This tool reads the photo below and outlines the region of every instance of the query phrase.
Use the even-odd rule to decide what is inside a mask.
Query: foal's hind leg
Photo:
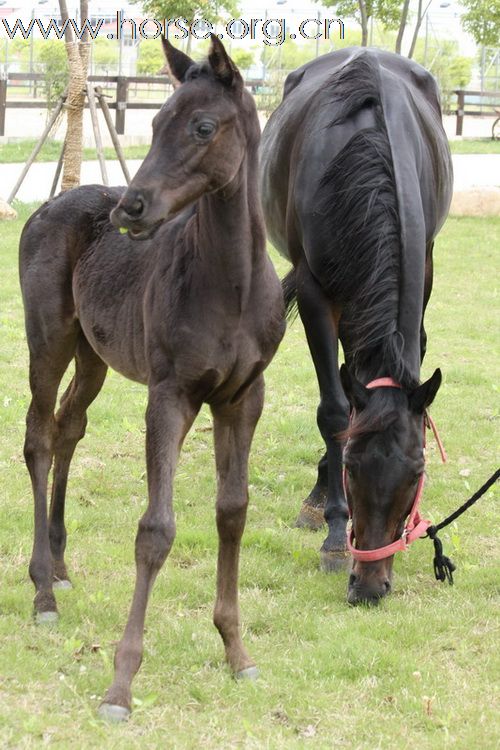
[[[217,593],[214,614],[214,622],[224,642],[227,660],[234,675],[238,678],[253,678],[257,676],[257,669],[246,651],[241,638],[238,601],[238,573],[240,544],[245,525],[248,500],[248,458],[255,427],[262,411],[264,392],[264,380],[261,375],[251,387],[242,401],[233,406],[213,407],[215,452],[218,482],[216,516],[219,539],[219,548],[217,572]]]
[[[24,453],[32,484],[34,499],[34,542],[29,571],[36,590],[34,602],[35,614],[39,622],[57,619],[57,607],[52,590],[53,566],[49,543],[47,508],[47,488],[48,476],[52,462],[57,431],[54,413],[58,388],[62,377],[74,353],[77,331],[71,328],[57,339],[57,346],[38,345],[39,340],[44,342],[43,332],[36,333],[34,324],[31,330],[28,328],[30,340],[30,385],[32,393],[32,400],[27,414]]]
[[[78,441],[84,436],[87,422],[86,410],[99,393],[104,382],[107,370],[107,366],[90,346],[82,334],[78,341],[75,357],[75,374],[61,401],[61,405],[56,415],[57,430],[54,448],[54,463],[52,491],[49,515],[49,537],[53,563],[54,586],[67,588],[71,585],[64,560],[64,554],[66,543],[66,531],[64,523],[65,495],[70,464]]]

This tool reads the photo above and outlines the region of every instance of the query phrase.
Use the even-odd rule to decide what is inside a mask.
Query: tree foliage
[[[234,17],[238,11],[238,5],[237,0],[133,0],[140,4],[146,17],[155,18],[159,20],[166,19],[185,18],[190,22],[198,17],[213,23],[227,15]]]
[[[57,40],[38,40],[35,42],[37,58],[42,67],[44,75],[44,93],[46,97],[49,110],[51,110],[66,88],[68,83],[69,73],[67,63],[67,59],[64,42]]]
[[[165,60],[162,49],[161,44],[158,40],[142,40],[139,46],[137,65],[137,73],[143,75],[158,75],[165,65]]]
[[[361,25],[362,31],[362,45],[365,46],[368,42],[368,27],[371,18],[376,18],[382,25],[385,29],[394,30],[399,28],[403,14],[404,0],[323,0],[323,4],[327,7],[334,7],[336,12],[340,18],[353,18]]]
[[[251,68],[254,63],[254,54],[251,50],[247,49],[239,48],[233,48],[231,51],[231,57],[234,62],[241,71],[246,71]]]
[[[466,10],[461,19],[462,26],[474,39],[477,44],[487,46],[498,47],[500,43],[500,0],[461,0],[461,4]]]

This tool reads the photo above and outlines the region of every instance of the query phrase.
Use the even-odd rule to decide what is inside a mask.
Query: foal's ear
[[[352,407],[358,412],[362,411],[366,407],[371,396],[371,391],[368,389],[353,376],[350,373],[346,365],[342,364],[339,372],[342,385],[345,393]]]
[[[431,378],[416,388],[409,396],[409,402],[411,410],[421,415],[425,410],[433,401],[442,382],[442,378],[441,369],[437,368]]]
[[[192,59],[180,50],[176,48],[162,34],[162,44],[166,60],[166,71],[169,75],[175,88],[178,88],[184,80],[185,74],[190,67],[195,64]]]
[[[208,57],[208,61],[216,78],[220,80],[225,86],[239,89],[243,89],[243,80],[237,67],[227,53],[221,41],[213,32],[210,36],[211,42]]]

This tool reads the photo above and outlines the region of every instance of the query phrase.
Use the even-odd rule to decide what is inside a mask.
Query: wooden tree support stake
[[[99,162],[103,184],[108,187],[109,181],[104,157],[104,153],[97,115],[95,99],[95,94],[92,85],[87,81],[87,96],[92,123],[97,154]]]
[[[41,136],[28,159],[18,179],[7,200],[7,203],[11,204],[20,188],[30,168],[44,144],[54,125],[61,111],[66,99],[66,92],[60,98]]]
[[[65,140],[62,147],[56,169],[50,193],[49,195],[49,199],[53,198],[55,194],[57,187],[58,182],[62,171],[64,156],[66,145],[66,140]]]
[[[119,141],[117,132],[113,123],[108,105],[104,94],[101,87],[97,86],[95,89],[95,93],[98,99],[100,107],[107,125],[110,136],[124,175],[127,185],[130,184],[131,179],[121,145]]]

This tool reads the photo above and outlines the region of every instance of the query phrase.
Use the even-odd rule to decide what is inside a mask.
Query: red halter
[[[371,550],[360,550],[354,547],[354,532],[352,524],[347,532],[347,548],[354,559],[363,562],[377,561],[391,556],[397,552],[406,550],[411,542],[420,537],[424,536],[431,522],[421,518],[419,511],[425,480],[425,471],[419,479],[413,504],[409,514],[401,537],[389,545]],[[423,421],[424,455],[426,442],[425,430],[427,426],[431,428],[436,439],[443,463],[447,460],[446,454],[435,425],[431,417],[425,412]],[[402,388],[393,378],[385,377],[376,379],[367,384],[366,388],[387,387]],[[346,484],[347,480],[345,466],[343,472],[344,491],[346,494]]]

